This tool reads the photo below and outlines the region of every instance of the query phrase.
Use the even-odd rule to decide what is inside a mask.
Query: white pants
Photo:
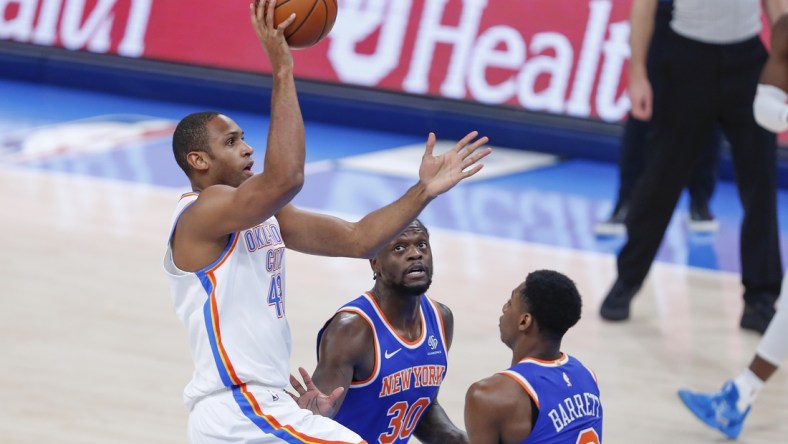
[[[780,297],[777,303],[776,312],[762,338],[757,349],[757,354],[762,358],[777,367],[783,364],[788,357],[788,278],[784,278]]]
[[[301,409],[289,395],[282,390],[249,385],[242,388],[236,388],[211,395],[197,402],[189,415],[188,432],[189,442],[193,444],[237,443],[263,444],[268,443],[301,443],[305,442],[350,443],[356,444],[365,442],[355,433],[329,418],[313,414],[308,410]]]

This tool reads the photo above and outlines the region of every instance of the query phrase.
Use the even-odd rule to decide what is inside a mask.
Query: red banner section
[[[337,23],[328,37],[313,48],[295,51],[296,73],[299,78],[364,86],[421,95],[429,95],[614,122],[624,118],[630,104],[625,93],[625,65],[629,55],[628,0],[340,0]],[[248,0],[0,0],[0,38],[77,50],[257,72],[270,72],[268,65],[249,23]]]

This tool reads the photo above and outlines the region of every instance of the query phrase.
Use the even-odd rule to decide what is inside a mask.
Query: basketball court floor
[[[161,102],[0,80],[0,253],[0,274],[7,288],[0,317],[0,443],[184,443],[187,413],[180,396],[192,372],[185,331],[174,314],[161,264],[172,210],[188,184],[172,158],[169,135],[180,117],[207,107]],[[509,366],[511,353],[499,340],[498,319],[503,303],[530,270],[546,268],[562,271],[575,280],[584,298],[583,319],[566,335],[563,350],[579,358],[599,374],[604,412],[605,443],[713,443],[727,441],[686,412],[675,393],[680,386],[713,391],[748,364],[760,337],[737,328],[742,306],[738,256],[738,227],[741,211],[733,183],[720,182],[711,206],[722,224],[716,235],[695,235],[686,230],[687,198],[679,205],[651,274],[633,305],[633,319],[620,325],[600,321],[597,309],[615,276],[615,255],[623,239],[594,237],[592,224],[609,213],[617,182],[615,165],[525,153],[495,146],[495,134],[489,134],[494,150],[481,177],[460,185],[431,203],[421,217],[431,231],[435,266],[434,283],[428,294],[454,309],[455,333],[447,376],[438,399],[455,422],[462,427],[464,393],[471,383]],[[307,179],[295,205],[354,219],[393,200],[414,183],[424,137],[324,125],[307,121]],[[287,311],[295,342],[291,367],[315,368],[315,332],[338,306],[373,286],[367,261],[313,257],[289,251]],[[788,376],[781,370],[770,380],[754,408],[739,441],[743,443],[778,443],[788,435]],[[240,123],[262,166],[267,116],[219,109]],[[783,252],[788,251],[788,192],[782,191],[779,200]]]

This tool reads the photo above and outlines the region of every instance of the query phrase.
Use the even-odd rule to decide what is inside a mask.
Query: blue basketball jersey
[[[365,319],[373,331],[375,355],[375,365],[371,376],[363,381],[353,381],[343,402],[334,419],[357,433],[369,443],[407,443],[421,417],[437,394],[439,387],[445,376],[447,361],[447,354],[443,322],[437,305],[425,295],[421,296],[420,308],[422,321],[421,336],[414,341],[408,341],[397,334],[371,295],[367,293],[340,308],[338,312],[354,313]],[[319,345],[325,326],[318,334],[318,361],[319,357]]]
[[[595,374],[576,359],[566,354],[556,361],[544,361],[528,358],[521,361],[509,369],[499,373],[510,377],[520,384],[538,408],[538,417],[528,438],[522,441],[523,444],[547,443],[556,444],[594,444],[602,442],[602,408],[599,397],[599,390]]]

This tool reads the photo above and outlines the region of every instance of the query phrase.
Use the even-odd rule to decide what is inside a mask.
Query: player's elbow
[[[304,173],[302,169],[294,168],[292,170],[280,172],[273,181],[273,190],[278,190],[277,194],[293,197],[299,193],[303,187],[304,183]]]
[[[302,190],[305,180],[305,176],[303,170],[299,170],[291,174],[288,181],[288,187],[290,192],[296,194]]]

